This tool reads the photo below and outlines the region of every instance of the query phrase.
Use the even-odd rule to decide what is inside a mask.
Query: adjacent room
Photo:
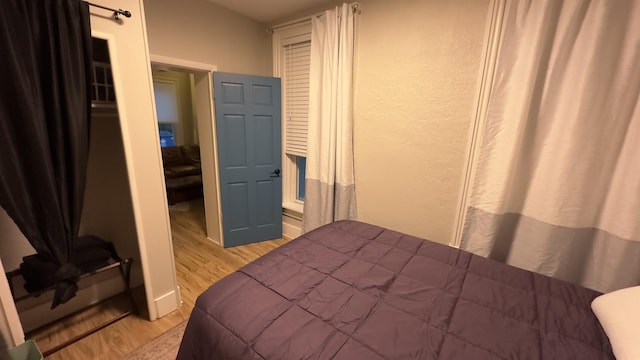
[[[640,2],[525,0],[280,0],[269,2],[242,0],[9,0],[0,4],[1,40],[8,55],[1,61],[9,71],[0,99],[0,236],[0,261],[6,275],[0,282],[1,330],[9,358],[86,359],[504,359],[639,359],[640,283],[640,119]]]

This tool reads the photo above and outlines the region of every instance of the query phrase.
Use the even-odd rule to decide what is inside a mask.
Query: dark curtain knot
[[[56,275],[56,286],[55,293],[51,308],[52,309],[74,297],[78,289],[77,283],[82,272],[78,267],[71,263],[67,263],[58,268]]]

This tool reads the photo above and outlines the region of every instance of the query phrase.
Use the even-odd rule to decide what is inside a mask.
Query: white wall
[[[480,74],[483,44],[489,0],[359,0],[361,12],[357,17],[358,23],[357,57],[355,91],[355,160],[358,219],[447,244],[451,238],[463,173],[470,124],[473,119]]]
[[[204,0],[182,0],[178,2],[171,0],[145,0],[150,53],[158,55],[216,65],[218,71],[270,76],[272,72],[271,45],[271,33],[266,31],[267,26]]]

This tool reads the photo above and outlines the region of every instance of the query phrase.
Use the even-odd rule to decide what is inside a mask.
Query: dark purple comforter
[[[610,345],[590,307],[590,301],[599,294],[593,291],[499,263],[453,248],[364,223],[345,221],[324,226],[301,237],[258,259],[218,282],[200,296],[190,318],[178,355],[179,359],[488,359],[613,359]]]

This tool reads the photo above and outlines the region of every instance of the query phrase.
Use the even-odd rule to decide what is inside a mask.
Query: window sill
[[[303,211],[303,203],[301,202],[283,202],[283,206],[282,204],[283,209],[295,212],[299,214],[301,218],[302,217]]]

